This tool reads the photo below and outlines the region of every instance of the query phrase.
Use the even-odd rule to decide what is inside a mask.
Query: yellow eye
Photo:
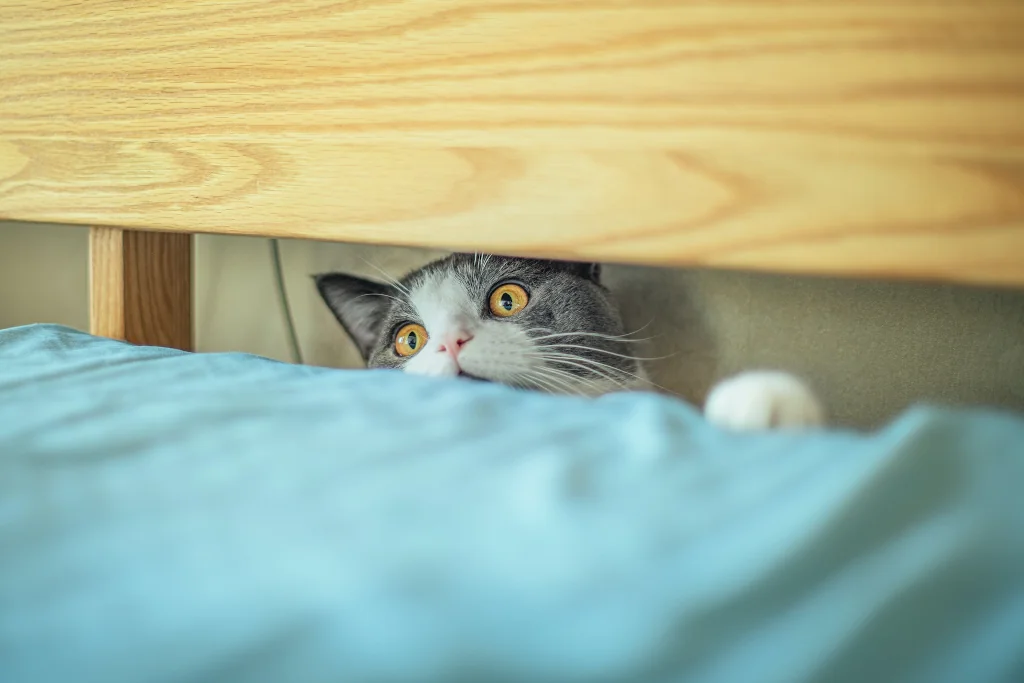
[[[417,324],[411,323],[402,326],[398,331],[395,338],[395,351],[401,356],[406,357],[414,355],[420,351],[423,346],[427,343],[428,337],[427,333],[424,327]]]
[[[527,304],[530,296],[522,286],[511,283],[507,283],[496,288],[490,295],[489,304],[490,311],[495,315],[501,317],[509,317],[521,311]]]

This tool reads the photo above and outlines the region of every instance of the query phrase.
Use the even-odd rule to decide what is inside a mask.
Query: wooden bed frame
[[[1024,285],[1024,3],[1017,0],[635,0],[328,0],[0,1],[0,219],[82,224],[91,227],[92,332],[143,343],[191,348],[191,234],[205,232],[395,244],[607,261]]]

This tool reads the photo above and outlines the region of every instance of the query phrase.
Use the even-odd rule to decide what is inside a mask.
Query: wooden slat
[[[93,227],[90,232],[90,330],[94,334],[128,341],[135,344],[161,346],[192,350],[193,342],[191,304],[192,292],[192,235],[177,233],[161,233],[105,227]]]
[[[90,285],[90,332],[97,335],[117,339],[126,339],[125,283],[124,260],[124,231],[118,228],[94,227],[90,229],[89,251],[90,255],[89,273]]]
[[[0,218],[405,244],[606,260],[1024,284],[1024,3],[1014,0],[817,0],[813,2],[626,0],[426,0],[343,2],[308,0],[273,2],[177,0],[152,3],[43,1],[0,6]]]

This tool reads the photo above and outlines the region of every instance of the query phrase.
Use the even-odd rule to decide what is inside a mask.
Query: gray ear
[[[597,284],[600,284],[601,268],[601,264],[594,262],[574,262],[567,261],[561,262],[564,267],[575,275],[592,281]]]
[[[327,273],[314,276],[315,283],[321,296],[336,318],[357,346],[364,360],[368,360],[379,335],[385,317],[391,305],[391,298],[397,295],[392,286],[340,273]]]

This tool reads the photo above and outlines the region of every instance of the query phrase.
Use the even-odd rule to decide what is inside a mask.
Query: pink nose
[[[465,332],[461,332],[445,337],[438,349],[439,352],[448,352],[453,358],[458,355],[465,343],[472,339],[472,335]]]

